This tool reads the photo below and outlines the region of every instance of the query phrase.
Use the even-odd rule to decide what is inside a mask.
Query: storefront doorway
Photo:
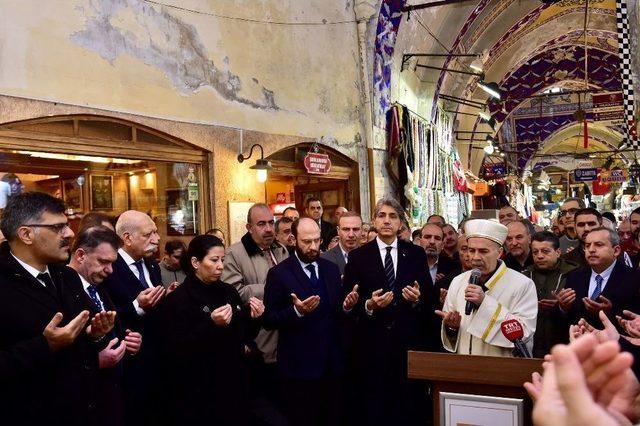
[[[324,175],[309,173],[304,165],[304,159],[314,143],[301,143],[277,152],[268,157],[273,167],[266,185],[266,199],[277,218],[287,206],[294,206],[303,214],[305,200],[311,197],[316,197],[322,200],[324,208],[324,219],[330,221],[336,208],[342,206],[360,213],[360,194],[358,166],[356,162],[335,150],[323,145],[318,145],[320,153],[328,155],[331,162],[331,169],[329,173]]]
[[[132,122],[108,117],[89,115],[69,115],[0,124],[0,192],[6,187],[2,182],[9,184],[8,196],[24,191],[36,190],[45,192],[65,200],[67,212],[72,227],[76,227],[82,216],[90,211],[99,211],[114,217],[126,210],[133,209],[145,212],[154,219],[163,240],[170,238],[187,239],[204,231],[211,222],[208,182],[208,153],[161,132]],[[4,206],[0,196],[0,209]]]

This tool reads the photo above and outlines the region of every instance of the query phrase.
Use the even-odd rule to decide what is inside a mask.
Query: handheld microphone
[[[469,284],[478,285],[481,275],[481,271],[478,269],[474,269],[471,271],[471,275],[469,280]],[[466,302],[465,311],[465,315],[470,315],[473,310],[477,308],[477,306],[472,302],[468,301]]]
[[[501,325],[501,330],[506,339],[513,343],[515,348],[516,353],[521,357],[526,358],[532,358],[532,357],[523,341],[521,340],[524,335],[524,332],[521,324],[515,319],[510,319],[502,322]]]

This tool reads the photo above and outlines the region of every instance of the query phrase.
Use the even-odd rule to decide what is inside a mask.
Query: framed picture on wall
[[[83,211],[83,194],[82,187],[78,184],[77,179],[65,179],[62,186],[63,192],[63,199],[67,208],[68,209],[72,209],[75,211]]]
[[[109,175],[90,175],[90,186],[91,206],[91,210],[113,210],[113,176]]]
[[[229,235],[228,244],[239,242],[242,237],[247,231],[246,227],[247,221],[247,215],[250,208],[254,203],[249,201],[229,201],[228,204],[229,226]]]
[[[197,233],[197,218],[194,213],[198,208],[198,201],[188,201],[188,191],[185,189],[171,189],[166,191],[167,203],[167,235],[172,236],[195,236]]]

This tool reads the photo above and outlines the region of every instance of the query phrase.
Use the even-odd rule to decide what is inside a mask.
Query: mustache
[[[62,240],[61,240],[59,244],[59,247],[62,248],[69,247],[70,245],[70,239],[66,238]]]

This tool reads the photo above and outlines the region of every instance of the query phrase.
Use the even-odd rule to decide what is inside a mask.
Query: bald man
[[[332,262],[320,257],[321,231],[317,222],[309,218],[303,218],[292,224],[292,231],[296,241],[295,253],[269,270],[264,291],[265,312],[263,321],[265,328],[279,330],[277,370],[281,380],[286,414],[291,425],[314,425],[339,424],[341,417],[341,378],[345,369],[341,337],[342,310],[350,311],[358,300],[357,286],[346,298],[342,298],[342,282],[338,267]]]
[[[117,259],[113,264],[113,273],[104,280],[103,285],[113,302],[124,329],[139,332],[144,336],[145,343],[138,354],[134,357],[124,359],[124,371],[125,417],[127,424],[155,424],[158,420],[153,416],[156,410],[153,404],[155,397],[154,391],[157,387],[154,379],[160,376],[154,367],[155,357],[155,344],[147,332],[150,325],[149,318],[167,292],[173,291],[171,287],[166,291],[162,284],[161,272],[158,263],[152,258],[158,249],[160,240],[155,223],[149,216],[139,211],[130,210],[121,214],[116,224],[116,232],[123,242],[123,246],[119,249]]]

